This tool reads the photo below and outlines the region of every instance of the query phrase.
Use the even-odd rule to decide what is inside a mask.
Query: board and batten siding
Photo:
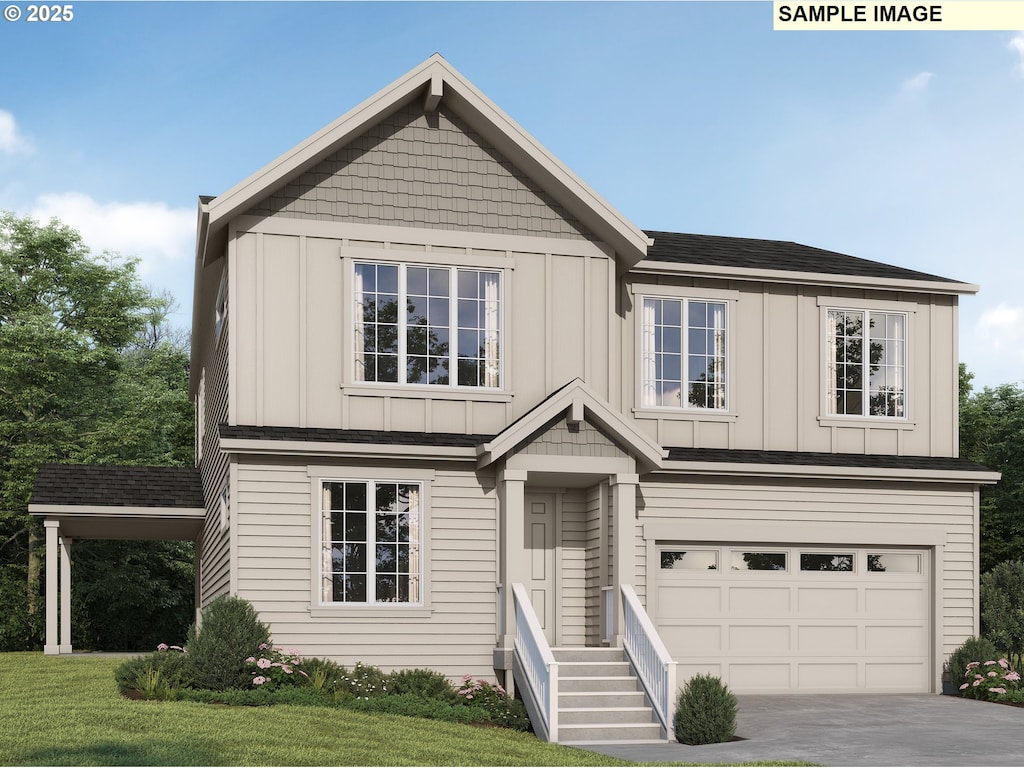
[[[394,605],[345,607],[332,616],[333,607],[312,605],[313,580],[318,578],[319,553],[315,530],[319,522],[319,500],[310,496],[317,484],[307,464],[300,462],[249,459],[239,460],[237,485],[238,595],[252,602],[270,628],[276,644],[299,648],[303,655],[326,657],[350,666],[361,660],[390,670],[428,666],[455,678],[466,675],[493,677],[492,651],[496,637],[496,497],[492,482],[484,489],[473,471],[437,468],[429,485],[424,538],[424,607]],[[326,478],[361,479],[360,467],[341,466],[324,471],[319,467],[313,474]]]
[[[372,227],[378,241],[347,237],[345,225],[325,225],[322,236],[299,234],[279,219],[247,220],[253,230],[237,231],[230,243],[235,270],[233,318],[237,340],[233,412],[238,424],[334,428],[496,434],[559,387],[579,377],[602,397],[609,397],[615,364],[608,337],[613,323],[614,260],[588,242],[579,250],[557,251],[569,241],[533,239],[528,245],[550,247],[549,253],[514,250],[528,244],[509,238],[502,251],[479,243],[457,247],[395,240],[400,233],[411,239],[414,231]],[[354,327],[351,271],[354,261],[375,259],[447,266],[465,266],[499,270],[503,276],[502,366],[503,386],[497,390],[361,383],[354,380]]]
[[[957,300],[953,296],[707,278],[631,275],[624,287],[622,395],[620,407],[625,415],[634,417],[636,426],[665,446],[932,456],[957,456]],[[728,409],[724,412],[643,407],[639,400],[640,321],[644,296],[726,301],[729,314],[726,331]],[[882,310],[908,314],[906,376],[908,417],[904,419],[872,419],[830,416],[826,411],[825,317],[828,308]]]
[[[940,614],[935,621],[943,653],[948,654],[976,631],[974,623],[976,592],[975,493],[971,487],[936,483],[914,483],[837,481],[773,482],[736,478],[726,481],[709,479],[647,480],[642,485],[642,506],[638,512],[649,553],[658,541],[756,544],[787,543],[793,538],[805,544],[891,547],[896,537],[892,530],[899,528],[907,546],[914,546],[914,526],[922,531],[918,546],[927,545],[937,530],[945,534],[936,548],[940,559],[934,566],[941,579],[936,586]],[[657,606],[648,605],[648,610],[657,613]],[[807,541],[812,532],[818,541]],[[771,540],[763,540],[767,531]]]

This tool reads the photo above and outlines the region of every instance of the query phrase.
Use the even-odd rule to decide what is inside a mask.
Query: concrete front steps
[[[562,744],[624,743],[656,743],[665,741],[661,725],[621,648],[551,648],[555,658],[559,663],[558,742]]]

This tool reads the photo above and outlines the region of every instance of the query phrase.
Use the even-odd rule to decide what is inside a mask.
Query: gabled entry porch
[[[138,467],[46,464],[38,470],[28,511],[43,520],[45,531],[45,582],[46,628],[44,654],[60,655],[72,653],[71,590],[73,541],[84,539],[157,540],[199,541],[206,516],[199,470],[192,468]],[[198,578],[199,563],[197,546],[196,573]]]
[[[569,729],[570,739],[588,740],[603,726],[629,740],[651,738],[654,699],[666,698],[638,679],[636,652],[650,653],[634,635],[632,645],[626,636],[644,610],[632,587],[639,574],[637,506],[640,473],[655,469],[663,459],[660,447],[626,422],[577,379],[555,393],[481,448],[479,466],[497,465],[499,505],[499,612],[494,665],[507,684],[518,684],[546,738],[559,741],[558,713],[563,710],[579,723]],[[670,662],[648,619],[645,632],[662,651],[656,664]],[[558,693],[559,665],[574,671],[565,679],[571,690]],[[620,694],[639,693],[646,704],[620,700]],[[589,713],[610,706],[619,713]],[[655,729],[665,736],[663,721]],[[637,715],[640,721],[618,722]]]

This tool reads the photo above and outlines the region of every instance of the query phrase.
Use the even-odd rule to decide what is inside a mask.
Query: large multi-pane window
[[[421,486],[416,483],[369,481],[327,481],[322,484],[322,600],[326,603],[419,603],[421,599]]]
[[[727,373],[726,358],[726,302],[686,299],[644,298],[642,307],[641,400],[643,406],[712,409],[725,409]]]
[[[827,387],[828,413],[836,415],[906,417],[906,332],[907,316],[902,313],[856,310],[830,309],[827,316],[828,352]]]
[[[355,381],[497,388],[501,386],[501,326],[500,273],[496,271],[443,267],[357,262],[354,272]]]

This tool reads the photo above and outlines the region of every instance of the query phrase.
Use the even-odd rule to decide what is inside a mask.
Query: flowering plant
[[[252,683],[254,687],[266,690],[274,690],[281,687],[297,686],[305,683],[309,675],[301,669],[302,657],[297,649],[285,649],[272,646],[263,642],[259,647],[259,655],[250,657],[245,660],[246,669],[252,676]]]
[[[476,706],[487,711],[492,721],[509,727],[526,715],[519,711],[518,703],[508,695],[505,689],[499,683],[492,683],[484,679],[473,680],[472,675],[466,675],[461,679],[461,684],[456,692],[457,697],[463,704]]]
[[[1009,692],[1020,690],[1021,675],[1013,669],[1006,658],[982,662],[973,661],[966,665],[965,682],[958,687],[964,696],[983,700],[996,701]]]
[[[175,645],[169,645],[165,643],[160,643],[157,647],[157,652],[165,652],[169,650],[174,650],[178,651],[182,653],[187,653],[187,648],[181,646]]]

